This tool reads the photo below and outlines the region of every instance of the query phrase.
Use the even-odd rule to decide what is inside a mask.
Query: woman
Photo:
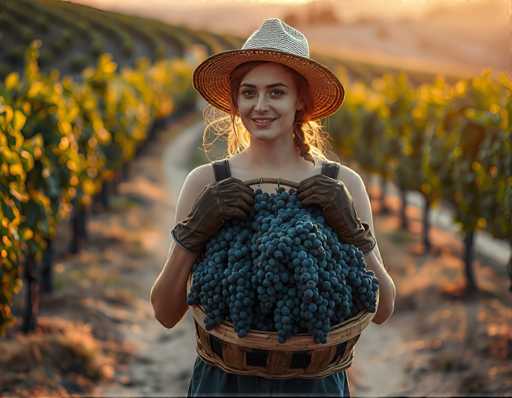
[[[303,34],[277,18],[266,20],[247,40],[241,49],[219,53],[202,62],[194,71],[194,86],[209,103],[231,115],[231,127],[228,136],[229,159],[197,167],[187,176],[180,193],[176,210],[176,224],[172,231],[173,238],[169,257],[151,292],[151,299],[157,319],[168,328],[172,328],[186,313],[186,281],[194,263],[208,240],[216,234],[226,220],[233,218],[243,219],[252,215],[254,204],[254,191],[242,181],[262,177],[277,177],[299,182],[297,194],[304,206],[317,205],[321,207],[326,220],[336,231],[340,238],[359,247],[364,254],[369,269],[373,270],[379,280],[379,306],[373,319],[374,323],[382,323],[390,317],[394,309],[395,289],[392,279],[384,268],[374,234],[370,202],[363,182],[359,175],[346,166],[327,161],[324,152],[327,141],[319,125],[313,120],[330,115],[342,104],[344,93],[343,86],[326,67],[310,59],[308,42]],[[326,394],[340,396],[350,396],[346,370],[320,379],[295,379],[281,380],[228,373],[197,356],[188,392],[189,396],[217,393],[260,394]],[[273,192],[276,186],[271,186],[267,192]]]

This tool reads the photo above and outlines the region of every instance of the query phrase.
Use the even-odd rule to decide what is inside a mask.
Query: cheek
[[[279,115],[279,119],[275,122],[275,126],[279,126],[280,129],[283,128],[289,129],[293,124],[295,116],[296,111],[294,102],[292,100],[288,100],[282,99],[283,100],[276,101],[271,104],[270,105],[274,112]],[[242,120],[246,126],[251,125],[251,119],[254,101],[238,98],[238,109]]]
[[[288,114],[292,114],[292,116],[295,112],[295,108],[294,101],[290,98],[283,98],[280,100],[275,102],[274,105],[274,109],[284,116]]]
[[[247,101],[239,100],[238,105],[238,109],[241,117],[243,118],[247,118],[251,115],[250,114],[252,108],[252,104]]]

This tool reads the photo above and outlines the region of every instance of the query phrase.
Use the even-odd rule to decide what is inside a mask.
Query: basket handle
[[[292,188],[297,189],[299,185],[300,184],[289,180],[288,180],[280,178],[270,177],[261,177],[259,178],[242,181],[249,186],[258,184],[269,183],[277,184],[279,189],[280,184],[281,185],[286,185]]]

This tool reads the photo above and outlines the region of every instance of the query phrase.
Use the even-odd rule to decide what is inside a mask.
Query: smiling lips
[[[270,125],[275,119],[276,118],[254,118],[251,120],[253,120],[257,127],[266,127]]]

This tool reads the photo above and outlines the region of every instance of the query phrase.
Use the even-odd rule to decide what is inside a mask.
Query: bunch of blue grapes
[[[284,343],[289,337],[302,333],[311,334],[317,343],[326,343],[328,333],[332,327],[364,311],[375,312],[378,288],[378,281],[373,272],[367,269],[363,253],[355,246],[341,242],[336,233],[325,221],[320,208],[316,206],[302,207],[294,189],[288,191],[280,187],[272,194],[256,189],[254,216],[245,220],[230,220],[225,223],[216,236],[208,241],[202,254],[193,266],[193,281],[187,300],[188,305],[201,305],[205,312],[205,328],[210,330],[223,321],[231,322],[238,336],[243,337],[252,329],[277,332],[279,342]]]

